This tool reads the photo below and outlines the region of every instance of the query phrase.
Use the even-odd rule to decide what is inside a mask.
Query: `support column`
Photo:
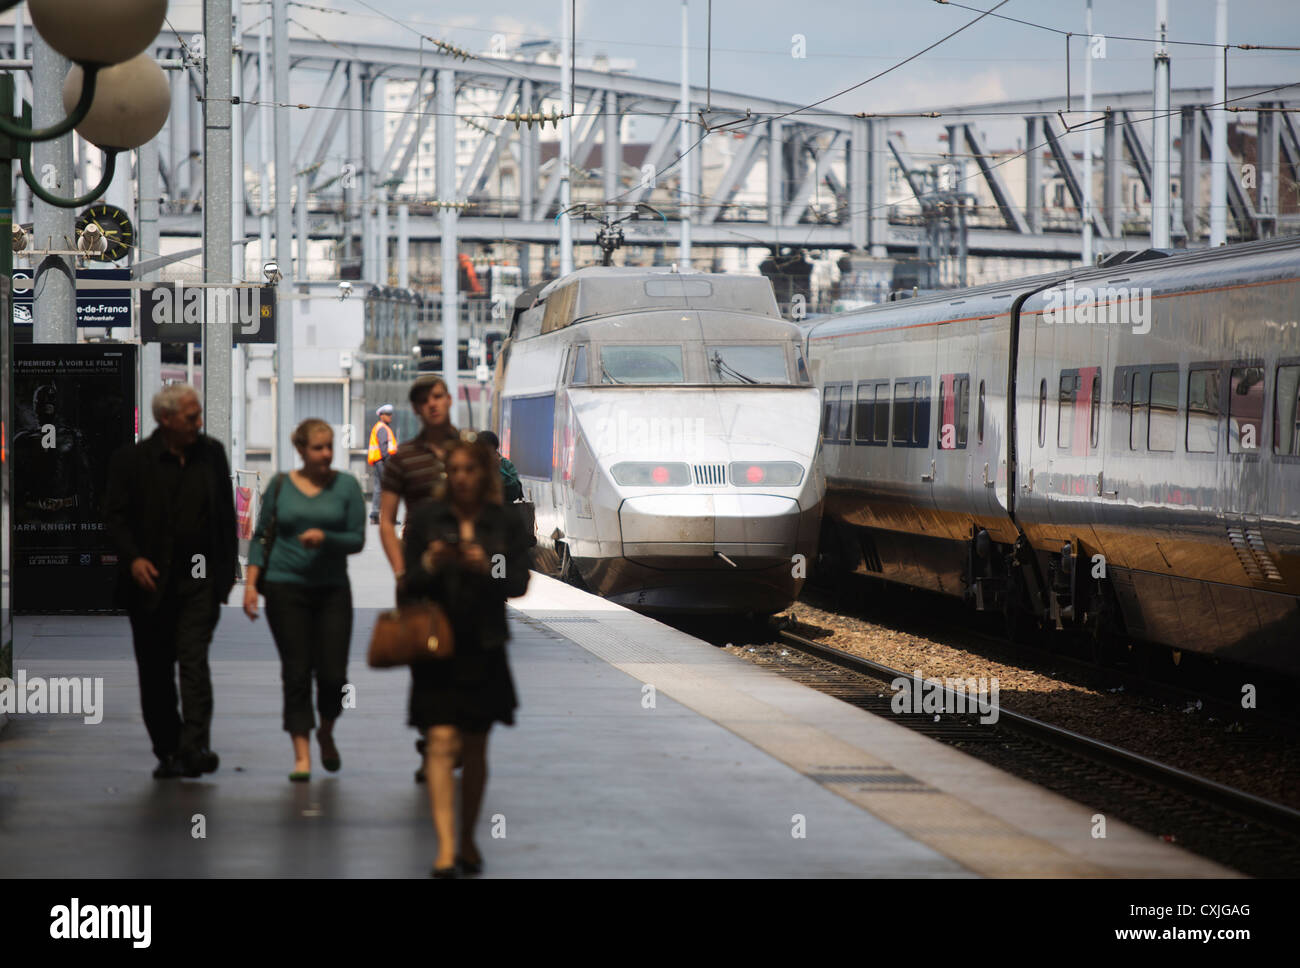
[[[204,0],[203,7],[206,62],[203,112],[204,142],[203,266],[205,282],[227,285],[232,281],[232,218],[231,199],[232,165],[231,99],[232,71],[231,0]],[[205,295],[202,357],[205,432],[231,453],[231,425],[233,309],[233,291],[208,289]]]
[[[40,258],[34,281],[34,343],[76,343],[75,270],[73,257],[48,255]],[[33,123],[36,129],[54,124],[66,116],[62,101],[62,85],[70,65],[68,60],[55,52],[37,32],[33,30]],[[50,141],[36,142],[31,148],[35,179],[44,180],[50,172],[54,180],[50,190],[65,196],[73,195],[74,174],[72,138],[71,134]],[[68,250],[75,246],[75,210],[50,205],[35,198],[33,248]]]
[[[766,202],[768,223],[774,229],[781,225],[784,214],[785,195],[784,190],[785,167],[782,141],[783,123],[779,120],[768,121],[768,150],[767,197]]]
[[[232,88],[231,147],[231,232],[234,243],[231,256],[233,282],[243,282],[246,270],[245,222],[246,210],[244,102],[246,98],[244,82],[244,59],[242,49],[242,0],[234,0],[232,20]],[[247,391],[247,372],[243,344],[232,349],[232,393],[230,462],[233,469],[246,467],[247,420],[246,415]],[[232,326],[237,325],[239,320],[232,319]]]
[[[18,175],[16,182],[14,200],[15,224],[26,225],[31,219],[31,192],[24,179]],[[23,60],[27,58],[27,42],[24,27],[26,9],[20,4],[15,11],[14,40],[14,59]],[[25,92],[26,88],[30,86],[25,71],[15,71],[10,75],[13,79],[13,117],[21,119]]]
[[[561,133],[559,162],[559,226],[560,274],[565,275],[573,270],[572,218],[565,212],[571,205],[571,167],[572,133],[573,75],[570,68],[573,39],[572,32],[575,0],[564,0],[561,49],[561,57],[559,67],[561,82],[561,112],[566,115],[561,122]],[[452,194],[440,194],[440,198],[451,200]],[[540,212],[538,216],[545,217],[547,212]]]
[[[346,98],[349,110],[346,121],[347,153],[345,164],[351,166],[350,173],[345,173],[342,183],[344,203],[343,232],[345,260],[358,258],[355,227],[357,222],[361,200],[358,188],[357,170],[360,166],[362,135],[362,81],[360,64],[353,62],[348,67]],[[365,280],[364,265],[358,278]]]
[[[537,140],[532,125],[524,125],[519,131],[520,160],[519,173],[520,203],[520,219],[525,221],[534,219],[535,193],[538,167],[536,150]],[[519,113],[531,113],[535,111],[534,85],[532,81],[526,79],[522,84]]]
[[[1224,106],[1226,95],[1225,71],[1226,67],[1227,23],[1227,0],[1216,0],[1215,42],[1217,50],[1214,62],[1213,93],[1213,102],[1209,110],[1212,128],[1211,135],[1210,239],[1210,246],[1215,247],[1226,243],[1227,218],[1227,170],[1228,158],[1226,113]]]
[[[1201,173],[1200,169],[1202,136],[1199,106],[1189,105],[1181,108],[1180,193],[1181,219],[1188,243],[1197,242],[1201,234],[1197,216]]]
[[[273,113],[277,110],[265,104],[258,107],[259,134],[258,143],[259,171],[259,210],[260,258],[263,264],[271,260],[272,246],[272,210],[270,200],[272,192],[271,171],[270,167],[273,150]],[[272,88],[270,58],[268,52],[268,24],[264,18],[259,33],[259,100],[266,102],[270,100],[268,93]]]
[[[397,253],[398,269],[398,288],[405,290],[410,289],[410,274],[409,270],[410,250],[409,205],[404,203],[398,206],[398,249]]]
[[[1170,123],[1169,58],[1166,44],[1167,28],[1167,0],[1157,0],[1156,29],[1157,42],[1154,61],[1153,162],[1152,169],[1153,175],[1150,236],[1152,248],[1165,249],[1170,246]]]
[[[388,201],[388,189],[380,187],[376,210],[376,271],[379,287],[389,287],[389,243],[390,239]]]
[[[296,178],[297,185],[295,210],[296,224],[297,261],[295,266],[294,277],[299,282],[298,291],[306,295],[309,291],[308,281],[309,277],[308,186],[308,177],[306,173],[297,173]],[[304,312],[310,312],[310,303],[304,303]]]
[[[621,187],[621,167],[622,153],[621,149],[620,118],[618,112],[618,98],[616,92],[608,91],[605,98],[604,141],[602,149],[603,161],[603,192],[606,203],[612,201],[619,195]]]
[[[375,259],[373,203],[373,121],[371,117],[371,99],[374,93],[373,80],[363,71],[360,87],[361,109],[361,131],[360,200],[362,224],[362,279],[378,284]]]
[[[1264,105],[1264,110],[1257,111],[1257,209],[1262,237],[1270,237],[1276,234],[1277,217],[1280,211],[1278,201],[1279,169],[1279,149],[1278,114],[1268,109],[1275,105]]]
[[[457,259],[457,211],[453,207],[440,208],[442,312],[443,331],[442,335],[443,377],[453,401],[452,410],[454,415],[458,398],[458,348],[459,326]],[[455,181],[455,71],[440,68],[437,72],[435,135],[436,194],[439,201],[455,201],[457,189]]]
[[[885,120],[878,119],[868,122],[869,135],[867,142],[869,154],[869,220],[870,255],[876,258],[887,258],[888,222],[888,174],[889,152],[887,144],[888,133]]]
[[[850,137],[846,169],[848,182],[848,221],[851,247],[856,250],[866,249],[869,241],[868,229],[871,212],[874,206],[872,187],[868,180],[873,147],[869,133],[869,121],[855,118],[850,121]]]
[[[191,188],[190,201],[187,209],[192,212],[197,205],[202,192],[203,180],[201,169],[207,165],[200,148],[203,142],[203,114],[198,97],[201,91],[189,68],[185,68],[182,73],[188,110],[187,115],[189,122],[187,129],[187,154],[191,161],[186,167],[191,173]]]
[[[276,363],[277,385],[276,453],[279,472],[292,470],[296,464],[291,440],[295,412],[293,299],[277,299],[277,342]],[[283,276],[280,292],[292,292],[293,266],[291,214],[291,156],[289,144],[290,108],[275,107],[275,259]],[[289,39],[287,27],[287,0],[273,0],[274,102],[285,106],[289,101]]]
[[[188,157],[189,110],[191,102],[187,96],[189,86],[188,68],[183,67],[171,73],[171,107],[167,121],[171,195],[173,202],[183,199],[187,201],[191,197],[192,167]],[[177,51],[178,57],[183,57],[183,51]]]
[[[157,139],[152,139],[138,149],[138,188],[137,197],[139,236],[139,245],[146,254],[158,253],[160,246],[159,216],[160,212],[160,183]],[[151,435],[156,426],[151,407],[152,396],[161,389],[161,345],[158,341],[141,344],[140,383],[140,433],[142,438]],[[153,282],[159,279],[159,270],[152,270],[144,274],[143,282]]]
[[[1103,219],[1110,229],[1112,237],[1119,238],[1122,233],[1123,216],[1122,211],[1122,170],[1121,166],[1122,138],[1117,122],[1116,112],[1108,109],[1105,113],[1103,144]]]
[[[1042,199],[1041,154],[1040,134],[1042,129],[1038,116],[1028,116],[1026,120],[1026,153],[1025,218],[1032,232],[1039,234],[1042,230],[1041,205]]]

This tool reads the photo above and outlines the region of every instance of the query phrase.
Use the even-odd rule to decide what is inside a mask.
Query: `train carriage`
[[[975,606],[1058,626],[1125,629],[1132,637],[1296,672],[1300,664],[1300,431],[1296,426],[1300,357],[1300,241],[1292,238],[1177,255],[1143,253],[1103,266],[873,307],[808,328],[808,355],[824,395],[822,421],[828,490],[823,549],[837,567],[966,598]]]

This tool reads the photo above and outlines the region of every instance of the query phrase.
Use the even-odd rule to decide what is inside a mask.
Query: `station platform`
[[[494,728],[489,744],[489,779],[477,838],[489,877],[1226,877],[1233,873],[1109,818],[1105,839],[1094,839],[1092,812],[900,726],[766,671],[679,631],[537,574],[526,596],[512,602],[510,658],[520,702],[515,728]],[[315,767],[309,784],[287,782],[292,760],[288,738],[281,730],[280,665],[264,618],[251,624],[234,603],[243,599],[240,585],[223,611],[210,654],[215,697],[212,745],[222,758],[219,772],[194,780],[154,781],[126,617],[16,617],[15,667],[32,676],[103,677],[103,722],[88,726],[79,715],[14,716],[0,735],[0,875],[26,877],[426,877],[436,848],[424,786],[413,783],[415,731],[405,726],[408,673],[367,668],[364,653],[375,614],[393,603],[391,578],[372,526],[365,551],[350,560],[356,616],[349,670],[357,695],[335,730],[344,768],[334,775]]]

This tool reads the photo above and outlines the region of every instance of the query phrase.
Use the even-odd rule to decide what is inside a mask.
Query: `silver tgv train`
[[[815,381],[823,388],[824,459],[828,485],[821,558],[828,565],[965,598],[979,609],[1003,609],[1014,623],[1082,626],[1103,646],[1121,635],[1295,673],[1300,663],[1300,243],[1294,237],[1164,257],[1151,251],[1101,267],[891,303],[808,327],[807,350]]]
[[[781,319],[769,282],[763,277],[684,273],[666,270],[588,267],[522,295],[497,365],[493,423],[535,509],[539,566],[621,604],[646,612],[775,613],[797,597],[818,536],[825,481],[814,458],[818,444],[818,397],[802,357],[798,327]]]

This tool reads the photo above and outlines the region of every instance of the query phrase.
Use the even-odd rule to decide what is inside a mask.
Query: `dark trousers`
[[[208,651],[219,616],[219,603],[214,602],[209,581],[177,578],[164,593],[162,603],[155,612],[129,611],[139,678],[143,716],[156,756],[160,759],[175,753],[196,751],[209,748],[213,698],[208,658]],[[177,710],[176,667],[179,663],[180,715]]]
[[[341,713],[353,617],[350,586],[309,586],[290,583],[266,582],[264,586],[267,619],[281,658],[283,691],[283,728],[292,734],[307,734],[316,726],[312,708],[312,680],[315,675],[317,690],[316,708],[322,720],[335,720]]]
[[[377,517],[380,511],[381,495],[381,483],[384,465],[384,460],[381,460],[370,466],[372,470],[373,492],[371,516]]]

